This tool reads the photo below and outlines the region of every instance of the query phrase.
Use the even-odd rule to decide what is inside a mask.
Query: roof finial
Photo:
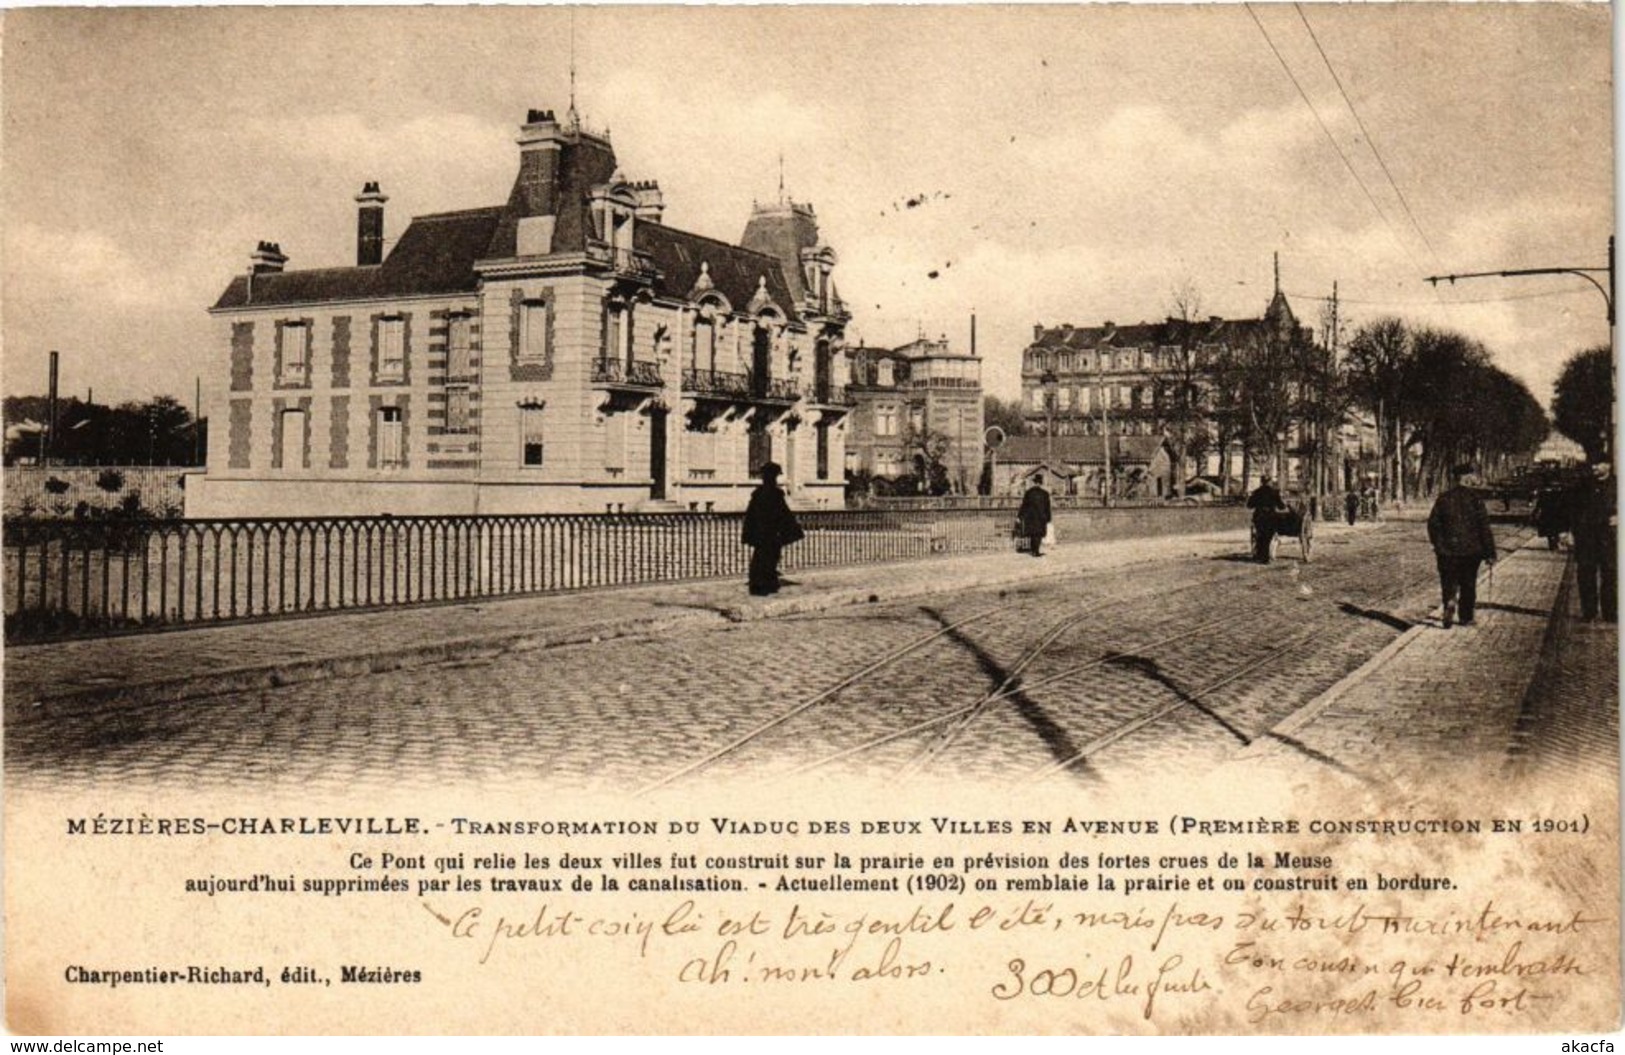
[[[779,205],[783,206],[785,202],[784,160],[782,149],[779,153],[779,182],[778,186],[779,194]]]
[[[1277,251],[1273,254],[1274,262],[1274,295],[1280,295],[1280,281],[1279,252]]]
[[[575,7],[570,7],[569,38],[569,107],[568,116],[570,126],[574,129],[579,128],[579,117],[576,106],[576,86],[575,31],[576,16]]]

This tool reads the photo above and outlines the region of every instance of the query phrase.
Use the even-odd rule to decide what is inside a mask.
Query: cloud
[[[184,279],[107,234],[96,231],[52,230],[26,220],[8,226],[6,240],[8,301],[60,300],[65,289],[74,291],[73,295],[95,300],[82,306],[87,309],[171,308],[188,287]]]

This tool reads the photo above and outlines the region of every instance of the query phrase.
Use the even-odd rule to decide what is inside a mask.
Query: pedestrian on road
[[[783,470],[777,463],[769,461],[762,466],[760,472],[762,483],[752,492],[743,523],[742,541],[753,548],[749,571],[749,592],[753,595],[769,595],[780,589],[779,564],[782,548],[803,538],[804,533],[777,482]]]
[[[1570,525],[1577,568],[1582,620],[1589,622],[1600,616],[1605,622],[1616,623],[1617,611],[1616,584],[1617,554],[1617,498],[1615,484],[1609,463],[1598,463],[1593,466],[1593,477],[1582,485],[1574,497]]]
[[[1497,554],[1484,501],[1471,488],[1474,478],[1474,466],[1463,464],[1452,468],[1453,485],[1437,497],[1428,519],[1428,536],[1435,553],[1443,600],[1442,625],[1449,630],[1459,608],[1460,622],[1465,627],[1473,624],[1476,599],[1476,580],[1481,562],[1495,563]]]
[[[1280,493],[1274,486],[1270,476],[1266,474],[1261,477],[1260,485],[1248,498],[1247,507],[1252,510],[1252,521],[1254,529],[1254,559],[1261,563],[1270,563],[1270,544],[1276,532],[1276,515],[1286,509]]]
[[[1538,533],[1546,539],[1549,550],[1556,551],[1559,547],[1562,534],[1570,528],[1570,495],[1558,488],[1550,488],[1537,493],[1534,503],[1532,518]]]
[[[1350,527],[1355,525],[1361,501],[1361,496],[1357,491],[1351,490],[1345,495],[1344,503],[1347,522]]]
[[[1043,485],[1043,474],[1034,475],[1031,484],[1025,493],[1017,517],[1017,532],[1028,539],[1030,554],[1034,557],[1042,557],[1042,543],[1047,533],[1052,516],[1050,495]]]

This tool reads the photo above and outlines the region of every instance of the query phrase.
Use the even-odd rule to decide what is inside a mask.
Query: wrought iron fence
[[[117,521],[7,520],[4,537],[5,637],[10,643],[341,611],[745,575],[750,552],[741,542],[741,514],[684,514],[374,517]],[[808,511],[799,515],[806,537],[784,553],[788,570],[1012,550],[1011,516],[1004,510]],[[1063,540],[1207,529],[1198,515],[1221,510],[1160,510],[1156,515],[1184,520],[1148,527],[1130,523],[1137,511],[1060,512],[1057,521]]]
[[[629,364],[616,359],[599,359],[593,363],[592,383],[615,383],[657,388],[661,387],[662,381],[657,362],[635,361]]]
[[[750,394],[750,378],[745,374],[703,369],[684,368],[682,388],[685,392],[706,395],[715,395],[740,398],[747,398]]]

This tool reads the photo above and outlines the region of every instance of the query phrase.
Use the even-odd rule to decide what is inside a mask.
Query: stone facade
[[[951,351],[947,340],[920,339],[894,349],[859,347],[851,350],[849,393],[854,405],[847,443],[847,470],[886,480],[920,472],[916,457],[923,454],[920,439],[936,444],[953,493],[975,493],[981,473],[983,442],[983,399],[980,358]]]
[[[1309,339],[1283,294],[1277,289],[1263,317],[1230,321],[1216,316],[1200,321],[1168,318],[1161,322],[1119,325],[1111,321],[1095,327],[1034,325],[1033,342],[1022,352],[1022,405],[1028,432],[1041,436],[1052,430],[1055,436],[1161,437],[1173,427],[1172,394],[1177,386],[1188,385],[1192,391],[1191,404],[1200,411],[1188,427],[1207,431],[1209,457],[1184,469],[1219,472],[1221,431],[1211,414],[1214,404],[1215,366],[1223,354],[1266,339]],[[1054,404],[1046,404],[1045,376],[1054,379]],[[1239,458],[1239,448],[1224,453]]]
[[[848,408],[842,387],[846,312],[831,279],[836,254],[820,242],[812,207],[790,201],[756,208],[739,246],[667,227],[657,184],[624,180],[607,137],[534,110],[520,132],[520,171],[507,205],[416,217],[381,261],[375,256],[384,197],[370,182],[359,197],[357,266],[289,271],[279,246],[262,242],[250,274],[233,280],[211,310],[220,323],[221,373],[209,410],[228,427],[213,432],[208,474],[187,490],[190,516],[573,512],[744,508],[761,462],[779,461],[792,502],[804,508],[841,506]]]

